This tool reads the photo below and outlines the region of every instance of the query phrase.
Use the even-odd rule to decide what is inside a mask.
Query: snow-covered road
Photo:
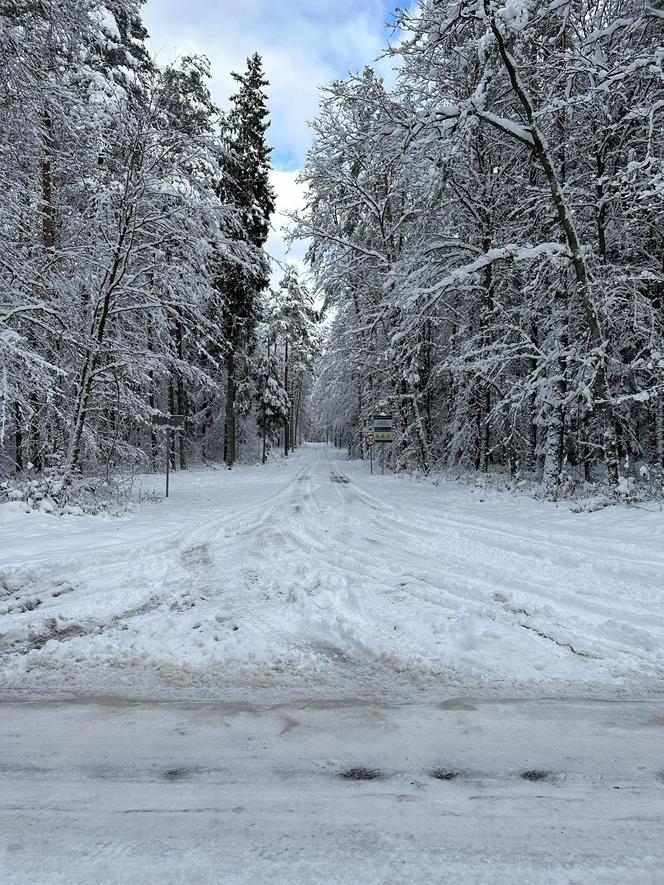
[[[7,885],[133,885],[137,883],[415,885],[422,883],[625,883],[659,883],[664,865],[664,543],[663,514],[615,507],[591,514],[449,482],[438,485],[374,475],[331,448],[308,445],[287,461],[227,471],[201,470],[175,476],[172,499],[145,503],[125,519],[61,518],[0,507],[0,659],[2,667],[0,734],[0,869]],[[342,777],[356,768],[376,772],[373,781]]]
[[[0,634],[4,687],[8,690],[66,691],[215,698],[284,697],[410,696],[414,689],[440,687],[495,693],[527,691],[647,694],[659,687],[664,671],[664,514],[616,507],[591,513],[451,483],[434,484],[369,475],[365,465],[347,462],[338,451],[322,446],[307,446],[290,459],[267,466],[177,474],[170,500],[144,504],[128,519],[62,518],[0,510]]]
[[[483,701],[463,696],[435,704],[382,705],[354,701],[257,706],[249,704],[139,703],[97,700],[80,703],[9,703],[0,722],[0,863],[3,885],[141,885],[408,885],[478,883],[485,885],[611,885],[657,885],[664,869],[664,715],[655,702]],[[363,768],[376,779],[356,780]]]

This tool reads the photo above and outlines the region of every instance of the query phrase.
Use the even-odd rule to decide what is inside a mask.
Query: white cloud
[[[293,171],[273,170],[271,180],[277,194],[277,212],[283,214],[298,211],[302,206],[305,195],[305,186],[297,180],[300,171]]]
[[[186,53],[204,53],[210,58],[213,72],[213,96],[223,107],[236,85],[230,75],[230,70],[243,70],[247,56],[257,51],[263,56],[266,73],[271,85],[269,89],[272,120],[270,134],[278,167],[301,164],[311,137],[306,122],[317,114],[320,86],[372,62],[385,45],[384,25],[390,7],[379,0],[246,0],[241,3],[223,2],[219,4],[206,0],[149,0],[143,10],[156,54],[164,60]]]

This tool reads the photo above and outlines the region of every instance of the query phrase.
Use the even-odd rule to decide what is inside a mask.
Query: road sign
[[[368,433],[365,437],[365,442],[366,446],[370,448],[374,446],[375,444],[375,438],[373,433]]]
[[[393,440],[393,424],[391,415],[378,415],[374,417],[373,428],[373,434],[375,442],[380,443],[391,443]]]

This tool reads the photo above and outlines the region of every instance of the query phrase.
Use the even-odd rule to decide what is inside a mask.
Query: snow
[[[661,705],[572,700],[519,702],[513,697],[487,703],[469,695],[454,696],[442,689],[427,703],[315,702],[264,706],[247,703],[136,704],[100,698],[76,703],[8,703],[0,724],[3,759],[0,768],[0,840],[4,885],[180,885],[236,885],[240,883],[320,885],[421,885],[446,882],[479,885],[569,885],[575,883],[650,885],[660,881],[664,862],[661,740],[664,721]],[[355,768],[372,769],[383,776],[371,781],[346,780],[339,775]],[[447,780],[431,776],[436,772],[458,775]]]
[[[480,117],[508,134],[529,145],[534,145],[532,134],[528,128],[508,118],[498,116],[490,112],[482,110],[478,112]]]
[[[498,10],[498,16],[502,21],[506,29],[518,32],[524,29],[527,25],[529,21],[529,10],[530,0],[507,0],[503,7]]]
[[[377,475],[330,447],[312,445],[265,465],[175,473],[169,500],[156,498],[163,478],[144,476],[136,509],[121,519],[46,514],[12,501],[0,507],[0,605],[3,715],[0,719],[0,847],[4,884],[47,885],[216,883],[410,885],[414,883],[656,883],[663,865],[662,677],[664,666],[664,514],[620,505],[591,513],[450,481],[432,482]],[[345,779],[351,769],[376,770],[375,781]]]
[[[541,258],[548,258],[555,261],[563,257],[569,257],[569,250],[560,243],[547,242],[534,246],[527,246],[521,247],[516,244],[508,244],[504,246],[488,250],[474,261],[460,267],[456,268],[429,287],[423,288],[413,288],[407,295],[408,304],[412,304],[422,295],[427,295],[441,292],[458,282],[466,280],[471,275],[499,261],[529,261]]]
[[[120,43],[122,39],[115,17],[105,6],[102,5],[92,12],[93,17],[98,25],[105,34],[115,42]]]
[[[593,513],[574,513],[571,508],[448,482],[438,484],[368,475],[368,467],[324,446],[308,446],[287,461],[226,471],[203,470],[175,474],[170,499],[143,504],[122,520],[26,513],[13,502],[0,507],[0,612],[3,617],[2,687],[42,692],[81,690],[134,695],[245,698],[249,690],[271,697],[308,697],[314,681],[318,697],[365,696],[379,689],[407,696],[413,685],[445,684],[497,693],[517,688],[522,691],[640,693],[656,688],[664,672],[664,514],[617,506]]]

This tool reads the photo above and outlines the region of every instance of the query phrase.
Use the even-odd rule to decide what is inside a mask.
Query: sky
[[[288,259],[301,264],[306,246],[298,243],[288,256],[280,228],[284,221],[283,213],[298,209],[302,199],[302,189],[296,180],[311,141],[311,132],[306,123],[317,115],[320,86],[372,63],[385,47],[392,33],[389,22],[393,21],[396,0],[235,0],[147,0],[143,14],[157,60],[165,64],[180,55],[195,53],[206,54],[211,61],[213,98],[223,108],[236,86],[229,72],[244,70],[247,57],[256,51],[262,55],[266,74],[271,83],[268,92],[272,123],[268,135],[273,151],[273,181],[277,194],[277,212],[267,249],[279,262]]]

